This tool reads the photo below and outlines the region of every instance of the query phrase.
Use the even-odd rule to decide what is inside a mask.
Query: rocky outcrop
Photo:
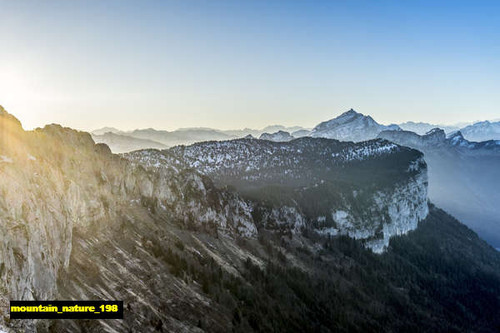
[[[354,238],[364,240],[367,246],[380,253],[387,247],[390,237],[406,233],[416,228],[418,223],[427,216],[427,168],[421,154],[385,141],[372,141],[355,144],[322,139],[303,138],[285,143],[279,143],[257,140],[240,140],[200,143],[190,146],[175,147],[165,151],[145,151],[126,154],[127,159],[150,168],[162,168],[195,169],[214,180],[217,185],[234,187],[241,196],[252,203],[257,226],[261,228],[282,231],[286,229],[294,233],[308,228],[324,235],[346,234]],[[367,179],[365,172],[369,167],[372,172]]]
[[[58,294],[57,284],[59,275],[68,268],[74,244],[74,233],[92,235],[101,228],[113,228],[126,215],[137,209],[157,216],[168,215],[169,219],[187,228],[198,228],[214,234],[220,233],[234,237],[256,237],[256,228],[253,223],[248,204],[233,193],[218,190],[208,178],[191,171],[179,171],[172,168],[152,171],[112,154],[107,145],[95,144],[89,134],[54,125],[28,132],[23,131],[20,122],[1,108],[0,113],[1,138],[0,143],[0,225],[1,230],[0,255],[0,301],[3,305],[9,299],[55,299]]]

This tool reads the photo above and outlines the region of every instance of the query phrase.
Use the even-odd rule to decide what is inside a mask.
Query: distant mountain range
[[[249,135],[253,137],[273,141],[287,141],[297,138],[309,136],[357,142],[364,141],[376,138],[380,132],[387,130],[402,130],[409,131],[422,135],[435,128],[442,128],[447,135],[459,130],[467,140],[474,141],[500,140],[500,122],[490,121],[477,122],[473,124],[441,125],[419,122],[407,122],[399,124],[385,125],[376,122],[371,116],[362,114],[351,109],[337,117],[319,124],[312,129],[296,126],[287,127],[280,125],[271,125],[260,130],[247,128],[239,130],[221,130],[209,128],[183,128],[173,131],[159,130],[151,128],[147,129],[139,129],[131,131],[121,131],[113,127],[105,127],[92,132],[99,142],[108,144],[115,153],[136,150],[136,147],[145,148],[159,148],[165,146],[187,145],[198,142],[207,141],[219,141],[245,137]],[[117,147],[118,138],[113,136],[101,137],[108,132],[122,136],[121,144]],[[128,137],[145,140],[150,143],[132,141],[128,144],[123,137]]]
[[[420,123],[412,122],[406,122],[398,125],[404,130],[415,132],[416,134],[423,135],[435,128],[439,128],[444,130],[447,135],[460,130],[465,139],[472,141],[477,141],[500,140],[500,121],[496,120],[497,121],[482,121],[471,124],[460,124],[453,126],[432,124],[419,122]]]
[[[481,121],[483,122],[478,122],[472,125],[467,126],[460,130],[464,137],[469,140],[476,141],[500,140],[500,121],[493,122],[487,121]]]
[[[137,150],[150,148],[157,149],[164,149],[169,146],[150,140],[137,138],[125,135],[118,134],[111,132],[105,132],[103,135],[92,134],[92,137],[96,143],[104,143],[108,145],[111,150],[115,153],[123,153],[132,151]]]
[[[415,134],[423,135],[435,128],[439,128],[443,129],[446,133],[450,133],[459,130],[461,127],[458,125],[454,126],[444,125],[431,124],[422,122],[414,122],[410,121],[404,123],[398,124],[400,128],[406,131],[411,131],[417,133]]]
[[[452,182],[482,184],[486,196],[496,195],[497,141],[470,143],[458,132],[447,138],[440,129],[423,136],[401,130],[380,132],[381,137],[419,147],[423,152],[381,139],[358,142],[342,142],[334,139],[306,137],[282,143],[254,138],[203,142],[160,150],[150,149],[119,155],[112,154],[108,146],[94,141],[90,134],[53,124],[26,132],[16,118],[0,108],[0,332],[417,332],[497,332],[500,325],[500,253],[477,236],[474,232],[428,201],[428,185],[433,187],[433,178],[428,181],[427,170],[435,175],[436,164],[423,160],[433,156],[450,163],[440,168]],[[124,320],[10,320],[8,303],[13,300],[87,299],[114,299],[124,301]],[[458,187],[443,191],[458,193],[452,198],[474,200],[474,187]],[[171,132],[145,130],[144,135],[153,133],[156,138],[174,140]],[[118,141],[123,134],[106,132],[99,135]],[[472,157],[491,166],[483,169]]]
[[[430,192],[431,200],[461,219],[497,247],[500,247],[500,226],[498,218],[500,211],[496,203],[500,201],[500,193],[497,189],[500,185],[496,180],[500,179],[500,146],[496,140],[500,140],[500,122],[488,121],[478,122],[459,129],[462,124],[455,126],[438,126],[426,123],[407,122],[397,125],[382,125],[369,116],[357,112],[351,109],[337,117],[319,124],[312,129],[275,125],[259,130],[248,129],[227,131],[204,128],[188,128],[169,132],[150,129],[137,130],[129,132],[122,132],[110,127],[93,132],[96,142],[107,143],[114,152],[124,152],[147,148],[163,149],[167,147],[192,144],[196,142],[229,140],[243,137],[278,142],[286,142],[302,137],[324,138],[357,142],[380,138],[386,139],[402,145],[417,149],[425,153],[425,160],[429,164]],[[115,134],[99,134],[103,132],[114,132]]]
[[[259,130],[252,129],[232,130],[222,130],[207,128],[182,128],[174,131],[158,130],[152,128],[129,131],[122,131],[112,127],[105,127],[91,132],[96,142],[108,144],[111,150],[116,153],[128,152],[139,149],[152,148],[161,149],[168,147],[179,145],[187,145],[204,141],[219,141],[245,137],[250,135],[253,137],[258,138],[264,134],[264,138],[271,140],[274,135],[278,140],[280,133],[296,133],[297,137],[304,136],[310,133],[310,130],[299,126],[288,127],[279,125],[272,125]],[[130,138],[129,143],[125,138]],[[144,141],[137,141],[133,139],[138,139]],[[117,144],[119,139],[120,141],[119,146]],[[110,133],[115,135],[105,135]],[[296,137],[289,137],[292,139]]]

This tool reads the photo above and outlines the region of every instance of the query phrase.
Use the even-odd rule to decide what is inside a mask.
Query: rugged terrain
[[[162,152],[153,150],[138,152],[124,157],[112,154],[106,145],[95,144],[89,134],[54,125],[25,132],[18,120],[0,108],[0,238],[0,329],[6,331],[47,332],[123,332],[330,331],[499,331],[500,255],[473,232],[436,207],[427,205],[425,166],[420,152],[380,140],[358,144],[309,138],[283,143],[255,140],[240,140],[173,148]],[[125,320],[79,321],[11,321],[5,309],[9,299],[55,299],[122,299],[125,303]],[[377,231],[367,237],[357,237],[351,233],[364,228]],[[413,217],[410,227],[406,228],[409,215]],[[405,229],[391,229],[386,226],[400,226]]]
[[[125,155],[131,160],[149,167],[158,168],[171,165],[182,169],[194,169],[214,180],[217,185],[235,188],[244,198],[259,203],[257,210],[263,217],[263,224],[283,227],[283,221],[272,222],[274,218],[288,220],[284,226],[298,231],[305,227],[311,227],[323,234],[348,234],[355,238],[368,240],[368,246],[380,253],[388,243],[390,237],[416,228],[418,222],[427,216],[427,178],[425,162],[419,152],[379,140],[355,144],[326,139],[300,138],[289,143],[244,139],[221,142],[209,142],[177,147],[162,152],[153,150],[135,152]],[[275,211],[269,212],[263,207],[272,207]]]
[[[468,225],[494,246],[500,249],[500,210],[498,206],[500,199],[500,141],[471,142],[465,139],[460,132],[456,132],[447,137],[442,129],[435,129],[423,136],[408,131],[390,131],[382,132],[379,137],[399,144],[418,149],[424,153],[424,157],[429,167],[429,196],[432,201],[452,214]]]

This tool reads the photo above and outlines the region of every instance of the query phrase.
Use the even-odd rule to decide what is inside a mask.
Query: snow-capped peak
[[[379,133],[384,130],[400,130],[400,128],[396,125],[385,126],[377,123],[372,117],[359,113],[352,109],[350,109],[339,116],[333,119],[318,124],[313,130],[311,135],[314,137],[319,137],[335,139],[343,141],[354,141],[356,142],[370,140],[376,138]]]

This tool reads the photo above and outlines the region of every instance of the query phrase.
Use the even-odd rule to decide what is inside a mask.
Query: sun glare
[[[29,73],[29,70],[23,69],[19,67],[5,66],[0,66],[0,104],[10,113],[16,116],[22,123],[24,128],[27,129],[34,127],[37,122],[37,101],[40,101],[41,97],[41,92],[37,89],[35,80],[33,79],[34,75]]]

